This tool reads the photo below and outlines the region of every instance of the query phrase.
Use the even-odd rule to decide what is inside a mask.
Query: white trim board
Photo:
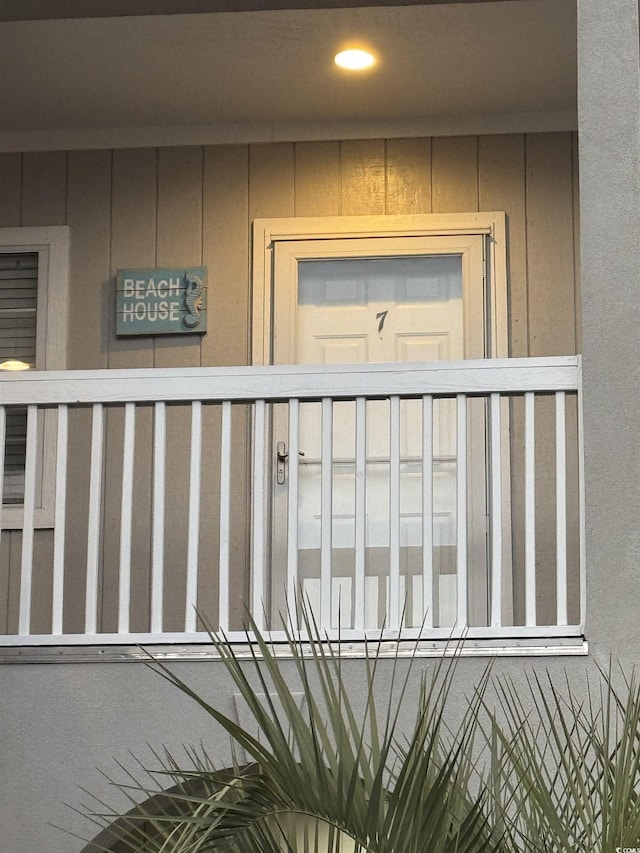
[[[482,234],[488,236],[487,245],[488,288],[491,348],[492,356],[505,359],[509,354],[506,249],[506,214],[502,212],[478,213],[372,216],[312,217],[265,219],[256,219],[253,224],[253,273],[252,365],[269,364],[271,359],[271,296],[273,291],[272,268],[273,243],[281,241],[348,238],[416,236],[447,236],[465,234]]]
[[[0,152],[56,151],[204,145],[257,144],[263,143],[366,139],[388,139],[577,131],[577,110],[532,112],[508,112],[495,114],[434,116],[429,118],[383,119],[366,121],[332,120],[324,122],[284,122],[280,124],[254,122],[200,126],[118,127],[0,131]]]
[[[357,396],[387,396],[392,388],[394,394],[407,396],[473,394],[575,391],[580,380],[581,356],[559,356],[555,357],[468,360],[455,362],[319,365],[289,365],[203,368],[161,368],[81,370],[45,372],[31,371],[7,375],[2,381],[3,402],[9,405],[89,405],[97,403],[222,401],[281,400],[291,398],[316,400],[325,396],[341,399],[352,399]]]

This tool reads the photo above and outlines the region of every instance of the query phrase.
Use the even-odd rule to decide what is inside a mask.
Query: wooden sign
[[[116,332],[117,336],[202,333],[206,332],[207,316],[207,271],[205,267],[180,269],[162,269],[118,270],[116,281]]]

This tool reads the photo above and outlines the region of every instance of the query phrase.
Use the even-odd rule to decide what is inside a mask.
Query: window
[[[61,369],[66,367],[68,267],[68,227],[6,228],[0,229],[0,370]],[[4,460],[2,528],[21,528],[23,519],[24,475],[26,435],[26,409],[17,407],[7,409]],[[53,524],[54,453],[55,431],[53,412],[43,412],[39,420],[38,451],[38,477],[35,520],[36,527],[47,527]]]
[[[17,371],[36,368],[36,338],[38,271],[38,252],[8,252],[0,254],[0,369]],[[7,411],[5,449],[3,502],[8,505],[22,504],[24,494],[24,474],[26,443],[26,407],[12,408]]]

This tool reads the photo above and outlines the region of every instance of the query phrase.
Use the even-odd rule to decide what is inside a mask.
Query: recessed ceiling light
[[[339,52],[334,59],[335,63],[340,67],[347,70],[356,71],[366,70],[374,65],[376,61],[375,57],[371,52],[361,49],[349,49]]]

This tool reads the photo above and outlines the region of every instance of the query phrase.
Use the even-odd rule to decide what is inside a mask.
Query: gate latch
[[[276,470],[276,480],[279,485],[286,483],[286,466],[289,456],[289,454],[285,442],[281,441],[277,443],[276,452],[277,461]],[[304,452],[299,451],[298,456],[302,458],[305,456]]]
[[[276,479],[277,483],[281,485],[285,483],[286,475],[286,464],[288,457],[288,453],[285,442],[281,441],[277,443],[277,452]]]

